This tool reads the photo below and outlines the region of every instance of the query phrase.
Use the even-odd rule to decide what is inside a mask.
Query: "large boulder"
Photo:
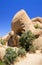
[[[20,10],[22,11],[17,12],[15,16],[13,17],[12,24],[12,31],[13,29],[15,33],[19,33],[17,34],[24,32],[22,31],[26,31],[30,28],[31,30],[31,24],[33,29],[32,32],[34,29],[32,23],[29,17],[28,15],[27,17],[27,13],[23,10]]]
[[[42,30],[38,29],[35,29],[33,24],[31,20],[27,14],[24,10],[20,10],[22,11],[17,12],[15,16],[13,18],[11,26],[12,26],[12,30],[17,34],[20,35],[25,32],[28,32],[26,31],[31,30],[31,32],[35,35],[37,35],[42,34]]]
[[[41,50],[42,48],[42,35],[40,36],[36,39],[34,40],[33,44],[37,49]]]

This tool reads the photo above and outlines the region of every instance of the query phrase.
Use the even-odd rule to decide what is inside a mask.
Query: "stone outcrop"
[[[38,35],[42,34],[42,30],[40,29],[35,29],[33,25],[32,21],[24,10],[20,10],[22,11],[17,12],[15,16],[13,18],[11,26],[13,31],[17,34],[20,35],[24,32],[27,32],[28,30],[32,30],[31,31],[34,35]]]
[[[21,35],[22,34],[25,32],[27,32],[29,29],[36,37],[36,38],[33,42],[32,44],[35,45],[33,46],[40,50],[39,52],[40,54],[35,53],[37,54],[27,54],[25,59],[23,60],[20,59],[22,58],[19,58],[19,62],[18,62],[14,65],[42,65],[42,54],[40,53],[42,50],[42,18],[41,17],[37,17],[32,19],[30,19],[26,12],[23,10],[19,10],[21,11],[17,12],[15,16],[13,17],[11,25],[11,31],[6,35],[2,37],[0,37],[0,39],[7,41],[6,42],[5,46],[4,44],[3,46],[0,41],[0,60],[4,61],[3,60],[3,58],[6,52],[6,49],[10,47],[8,46],[13,46],[11,48],[15,50],[17,53],[19,49],[17,46],[18,46],[18,42]],[[39,28],[36,29],[35,26],[36,24],[39,25]],[[22,63],[20,62],[22,61]],[[31,48],[32,48],[32,47],[31,46]],[[38,50],[37,49],[37,51],[38,51]],[[30,55],[30,56],[29,57],[29,55]],[[32,61],[32,62],[31,63],[31,61]]]
[[[7,42],[6,43],[5,45],[12,46],[12,47],[17,45],[17,39],[18,39],[16,35],[15,36],[14,31],[9,32],[7,35],[6,35],[0,38],[1,39]]]
[[[37,49],[41,50],[42,48],[42,36],[39,36],[38,38],[34,40],[33,44]]]
[[[2,39],[7,41],[7,39],[8,41],[10,37],[14,35],[14,32],[12,31],[10,32],[6,35],[2,37]]]
[[[34,26],[37,24],[41,30],[42,28],[42,18],[40,17],[35,17],[37,18],[33,18],[32,21]]]
[[[42,23],[42,18],[40,17],[35,17],[37,18],[33,18],[32,21],[36,22],[37,21],[41,23]]]
[[[7,41],[7,45],[12,46],[17,46],[18,44],[18,39],[20,38],[21,34],[28,31],[29,30],[35,35],[39,36],[42,35],[42,18],[40,17],[38,17],[31,19],[30,18],[24,10],[20,10],[20,11],[16,13],[12,20],[11,27],[11,32],[10,32],[5,36],[0,38],[2,38],[2,39]],[[37,24],[38,24],[40,28],[36,29],[34,26]]]

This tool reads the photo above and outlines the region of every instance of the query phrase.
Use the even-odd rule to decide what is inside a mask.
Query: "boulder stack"
[[[13,17],[13,19],[12,19],[12,23],[11,23],[11,32],[7,34],[6,36],[2,37],[2,39],[7,41],[7,45],[9,45],[9,46],[17,46],[18,43],[18,38],[20,38],[21,34],[23,34],[24,32],[27,32],[29,29],[34,35],[38,36],[38,39],[36,40],[36,42],[34,42],[34,44],[37,44],[37,41],[41,40],[41,42],[39,43],[38,44],[40,44],[41,47],[42,43],[41,42],[42,42],[42,39],[41,39],[42,37],[39,39],[40,36],[42,36],[42,18],[41,17],[36,17],[36,18],[30,19],[30,17],[27,14],[25,10],[21,10],[15,14],[15,16]],[[41,27],[36,29],[35,27],[36,24],[38,24]],[[41,44],[40,43],[41,43]]]
[[[14,33],[20,35],[24,32],[27,32],[29,30],[35,35],[40,35],[42,32],[42,30],[40,29],[35,29],[33,25],[32,21],[24,10],[19,10],[21,11],[17,12],[15,16],[13,17],[11,25],[12,29],[12,31],[16,32]]]

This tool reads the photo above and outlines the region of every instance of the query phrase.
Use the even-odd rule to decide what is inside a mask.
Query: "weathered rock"
[[[6,49],[2,47],[0,47],[0,58],[2,61],[5,54],[5,51]]]
[[[17,45],[18,38],[17,37],[15,33],[14,35],[14,31],[12,31],[6,35],[0,38],[5,41],[6,41],[6,44],[4,45],[12,46],[12,47]]]
[[[22,10],[18,12],[14,17],[12,21],[12,31],[13,29],[15,33],[21,33],[22,31],[26,31],[30,30],[34,31],[34,28],[32,23],[29,17],[30,16],[27,16],[26,12],[23,10]],[[31,28],[31,26],[32,26],[32,27]]]
[[[42,36],[39,36],[39,38],[35,39],[33,43],[36,48],[37,46],[37,49],[41,50],[42,48]]]
[[[37,18],[33,18],[32,21],[36,22],[37,21],[41,23],[42,23],[42,18],[40,17],[35,17]]]
[[[39,28],[42,29],[42,24],[40,22],[36,21],[34,23],[33,21],[34,28],[37,24]]]
[[[10,32],[6,35],[2,37],[2,39],[7,41],[10,37],[14,35],[14,32],[12,31]]]
[[[34,18],[32,20],[34,26],[37,24],[41,30],[42,28],[42,18],[38,17]]]
[[[17,36],[11,36],[8,41],[8,46],[12,46],[13,47],[17,46],[18,40]]]
[[[35,29],[32,22],[27,14],[24,10],[20,10],[22,11],[17,12],[15,16],[13,18],[11,26],[12,26],[12,29],[16,34],[21,35],[24,31],[27,32],[28,30],[32,30],[30,31],[35,35],[40,35],[42,32],[42,30],[38,29]]]

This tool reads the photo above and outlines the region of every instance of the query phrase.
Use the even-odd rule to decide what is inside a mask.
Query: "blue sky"
[[[7,34],[11,29],[11,23],[12,19],[16,12],[22,9],[26,10],[26,11],[30,18],[33,18],[38,16],[42,17],[42,0],[0,0],[0,36],[3,36]]]

